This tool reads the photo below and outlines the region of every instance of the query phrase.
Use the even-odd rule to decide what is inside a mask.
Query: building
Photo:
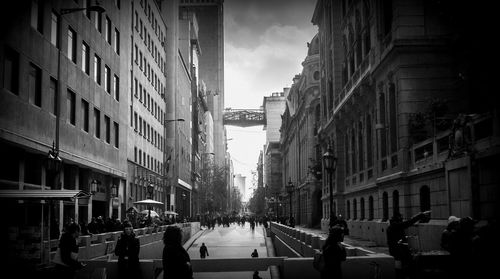
[[[202,47],[203,53],[199,60],[199,78],[205,82],[208,106],[212,114],[214,125],[214,143],[215,163],[220,166],[225,165],[225,154],[226,152],[225,135],[223,123],[224,98],[224,43],[223,0],[208,0],[204,1],[180,0],[179,4],[182,9],[187,10],[196,14],[199,27],[199,42]]]
[[[235,174],[234,179],[234,186],[238,189],[242,196],[242,197],[246,197],[246,177],[241,175],[242,174]]]
[[[263,102],[263,108],[265,116],[265,122],[264,129],[266,132],[266,141],[263,152],[263,184],[268,190],[269,195],[273,195],[276,196],[280,192],[283,185],[282,178],[282,168],[281,164],[282,162],[279,142],[280,140],[280,134],[279,130],[281,125],[282,115],[285,109],[285,99],[290,89],[285,87],[283,92],[276,92],[267,97],[264,97]]]
[[[167,74],[165,45],[167,41],[167,26],[163,18],[161,8],[156,1],[131,1],[130,14],[125,9],[122,14],[132,20],[128,26],[126,42],[130,40],[130,47],[124,47],[124,52],[131,63],[126,64],[122,67],[128,70],[126,77],[129,77],[130,90],[123,91],[130,94],[130,99],[124,99],[129,103],[130,126],[127,137],[128,146],[127,155],[127,179],[129,186],[127,192],[127,209],[134,206],[134,202],[148,198],[165,203],[168,190],[165,178],[164,158],[165,146],[165,125],[169,125],[165,117],[166,107],[166,78]],[[165,210],[165,206],[154,207],[160,214]],[[148,208],[144,205],[138,205],[140,211]],[[126,50],[132,50],[129,54]],[[129,15],[133,15],[132,19]]]
[[[494,16],[486,16],[477,8],[449,2],[391,1],[363,1],[319,0],[312,20],[319,28],[321,77],[320,90],[322,123],[319,133],[323,153],[330,144],[337,159],[332,193],[328,193],[329,186],[324,180],[323,191],[324,217],[322,227],[326,229],[329,219],[329,194],[333,195],[333,213],[343,215],[347,220],[353,236],[369,239],[380,244],[386,244],[385,230],[390,217],[400,212],[406,219],[421,211],[432,210],[431,221],[411,228],[410,233],[419,237],[410,245],[419,250],[440,250],[440,235],[450,214],[460,217],[471,216],[479,221],[498,218],[499,209],[498,192],[499,176],[493,169],[492,160],[498,157],[498,97],[487,93],[494,88],[492,80],[495,72],[491,66],[482,64],[490,47],[482,26],[488,26]],[[476,14],[482,17],[471,21],[467,15]],[[480,37],[479,41],[469,42],[473,37]]]
[[[128,2],[121,6],[111,1],[103,3],[104,13],[86,10],[72,13],[60,13],[65,9],[83,7],[74,2],[38,1],[19,1],[0,8],[2,21],[0,36],[1,89],[0,100],[0,152],[9,162],[3,161],[0,179],[1,189],[32,190],[82,190],[94,194],[90,200],[82,203],[55,201],[49,204],[53,218],[51,225],[61,231],[64,223],[72,221],[89,222],[92,216],[119,217],[123,215],[126,203],[127,155],[127,138],[129,122],[129,103],[127,98],[129,57],[127,50],[131,48],[128,39],[130,17],[122,12],[129,9]],[[39,224],[39,207],[31,207],[29,203],[14,212],[18,227]],[[62,160],[61,169],[49,168],[48,152],[53,149]],[[96,188],[90,189],[93,181]],[[24,217],[33,216],[33,220]]]
[[[322,214],[321,161],[321,149],[318,141],[317,134],[320,123],[320,107],[319,84],[320,80],[319,61],[319,37],[317,34],[308,45],[308,53],[302,64],[303,68],[302,73],[293,77],[293,83],[286,97],[286,107],[282,117],[280,132],[280,140],[279,144],[282,158],[282,182],[291,183],[296,187],[291,196],[293,206],[292,210],[296,224],[312,227],[320,224]],[[285,207],[287,212],[286,216],[289,216],[289,206]],[[289,204],[290,194],[288,194],[286,203]],[[286,192],[283,187],[282,193]]]

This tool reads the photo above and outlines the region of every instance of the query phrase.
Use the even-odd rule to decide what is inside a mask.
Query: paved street
[[[229,227],[216,226],[214,230],[209,230],[205,229],[203,233],[191,246],[188,250],[191,259],[200,259],[199,248],[203,242],[207,246],[210,256],[207,258],[242,258],[246,257],[250,258],[254,249],[257,249],[259,257],[267,257],[267,250],[265,244],[265,239],[262,226],[257,226],[252,232],[248,223],[243,227],[234,224]],[[206,273],[195,273],[193,278],[252,278],[253,272],[247,272]],[[271,278],[269,271],[258,273],[263,278]]]

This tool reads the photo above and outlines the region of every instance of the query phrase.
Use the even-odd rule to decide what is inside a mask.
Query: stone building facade
[[[280,132],[280,148],[282,156],[282,183],[293,183],[295,189],[291,196],[292,200],[292,213],[296,224],[312,227],[320,224],[322,213],[321,190],[321,157],[317,134],[320,118],[320,108],[319,85],[320,80],[319,63],[319,38],[316,34],[309,45],[307,56],[302,64],[303,68],[302,73],[293,77],[293,83],[286,98],[286,107],[282,117]],[[284,202],[288,206],[284,207],[286,212],[285,216],[289,216],[289,205],[290,194],[287,193]],[[286,193],[285,188],[281,192]]]
[[[413,227],[409,232],[414,236],[413,247],[422,250],[439,249],[440,235],[450,214],[460,217],[471,216],[479,220],[486,220],[498,216],[498,191],[499,177],[488,163],[498,157],[498,106],[491,104],[497,99],[486,93],[494,86],[483,77],[492,76],[487,66],[478,69],[470,53],[475,47],[465,43],[470,27],[462,29],[461,16],[466,14],[465,6],[435,1],[364,1],[318,0],[312,22],[319,27],[321,83],[320,88],[322,125],[319,132],[324,153],[330,143],[337,159],[337,167],[334,176],[333,193],[328,193],[328,183],[323,184],[323,202],[326,206],[322,227],[326,229],[328,225],[328,195],[333,194],[334,213],[343,215],[347,219],[352,235],[386,244],[385,230],[391,217],[400,212],[406,219],[421,211],[432,210],[430,222]],[[484,79],[476,92],[469,86]],[[462,142],[464,129],[467,134],[467,149]],[[466,23],[479,28],[479,23]],[[485,99],[479,101],[473,94]]]

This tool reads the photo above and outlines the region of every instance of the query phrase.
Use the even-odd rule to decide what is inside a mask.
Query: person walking
[[[204,258],[203,259],[207,257],[205,256],[209,256],[208,250],[206,246],[205,247],[205,243],[202,243],[202,244],[199,250],[200,254],[200,258]]]
[[[256,249],[255,248],[251,255],[252,258],[256,258],[259,257],[258,253]]]
[[[189,255],[182,245],[182,233],[180,228],[176,226],[168,226],[165,231],[163,239],[164,245],[162,261],[163,263],[163,279],[193,279],[193,273],[192,269]]]
[[[341,262],[346,260],[346,252],[345,248],[341,243],[344,236],[344,228],[338,225],[337,225],[330,228],[328,237],[325,242],[322,248],[323,255],[325,263],[325,267],[320,273],[321,279],[333,278],[337,279],[341,279],[342,277]]]
[[[75,223],[70,223],[66,228],[59,241],[59,248],[57,252],[54,260],[56,273],[60,278],[69,279],[74,278],[76,271],[84,267],[85,265],[78,261],[78,252],[79,248],[77,242],[80,235],[80,229],[79,225]]]
[[[125,222],[123,226],[123,232],[117,242],[115,249],[115,255],[118,256],[118,272],[120,278],[137,278],[139,274],[139,261],[140,243],[138,238],[134,234],[132,225],[128,222]]]

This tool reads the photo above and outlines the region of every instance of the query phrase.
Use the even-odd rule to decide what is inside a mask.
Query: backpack
[[[325,269],[326,264],[323,253],[322,251],[318,251],[320,252],[316,252],[313,259],[313,267],[317,270],[321,272]]]

